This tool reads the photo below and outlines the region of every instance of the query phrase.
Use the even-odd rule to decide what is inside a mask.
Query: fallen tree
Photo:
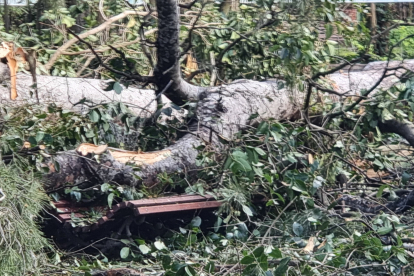
[[[305,101],[305,112],[312,93],[318,91],[330,94],[340,102],[348,96],[359,96],[358,100],[344,109],[338,110],[328,116],[337,116],[351,110],[361,101],[382,88],[387,89],[399,81],[399,77],[405,72],[413,69],[414,62],[383,62],[371,63],[361,72],[352,72],[340,71],[346,64],[325,73],[320,73],[307,81],[308,92],[306,96],[292,88],[280,88],[280,82],[241,80],[215,87],[198,87],[183,80],[180,66],[179,19],[176,1],[170,0],[158,0],[158,36],[156,44],[158,62],[155,69],[154,77],[134,75],[132,79],[153,82],[157,87],[157,97],[164,96],[177,105],[192,102],[197,104],[196,115],[188,127],[191,132],[185,135],[174,144],[160,151],[147,153],[128,152],[123,150],[111,149],[105,151],[92,145],[81,145],[77,150],[58,153],[54,160],[60,164],[58,171],[51,162],[48,164],[51,172],[47,177],[48,186],[58,187],[68,183],[77,184],[88,181],[111,182],[135,186],[141,183],[152,185],[157,184],[157,175],[162,172],[170,173],[194,168],[199,146],[203,144],[219,150],[223,149],[222,140],[232,140],[235,134],[244,128],[270,119],[279,121],[297,119]],[[114,101],[123,101],[138,114],[143,107],[148,115],[156,109],[153,91],[132,88],[126,89],[119,95],[104,91],[105,85],[101,80],[95,80],[37,76],[37,87],[39,95],[43,103],[57,103],[69,108],[86,96],[96,104]],[[21,104],[20,99],[30,102],[32,81],[29,76],[21,74],[18,77],[18,87],[21,97],[13,104]],[[412,146],[412,124],[405,121],[408,131],[403,132],[386,126],[396,123],[392,120],[382,122],[382,130],[396,132],[408,139]],[[9,102],[6,88],[2,88],[2,102]],[[77,40],[87,43],[81,39],[85,36],[77,36]],[[311,128],[320,128],[308,122]],[[264,24],[272,24],[271,20]]]

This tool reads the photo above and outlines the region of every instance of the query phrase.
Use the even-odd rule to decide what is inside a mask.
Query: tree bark
[[[157,81],[156,83],[160,91],[164,90],[172,79],[172,86],[163,93],[172,101],[177,104],[181,105],[188,101],[197,101],[200,93],[204,91],[204,89],[188,83],[182,78],[181,73],[180,58],[181,56],[179,38],[179,8],[176,0],[156,0],[159,21],[158,24],[158,36],[156,44],[157,50],[157,65],[154,71]]]
[[[276,82],[259,82],[247,80],[239,80],[227,85],[207,88],[202,88],[189,84],[182,79],[180,66],[179,31],[178,9],[176,0],[157,0],[159,22],[157,44],[158,58],[155,73],[159,93],[163,93],[176,104],[181,104],[187,101],[197,102],[195,119],[189,127],[191,132],[169,147],[161,151],[148,153],[139,153],[110,149],[102,152],[93,146],[83,145],[77,150],[59,153],[54,160],[59,163],[60,171],[50,161],[49,166],[51,173],[46,176],[47,184],[56,188],[67,183],[77,184],[90,182],[97,183],[114,182],[126,185],[153,185],[158,182],[157,175],[162,172],[170,173],[180,171],[185,172],[196,166],[197,149],[202,143],[220,152],[224,147],[220,139],[232,140],[239,131],[266,119],[287,120],[296,114],[303,104],[303,94],[296,91],[278,88]],[[77,103],[84,95],[96,101],[128,100],[134,103],[137,112],[149,103],[153,104],[154,109],[148,110],[148,114],[155,110],[155,102],[151,92],[132,88],[123,91],[118,97],[112,92],[103,92],[102,81],[44,76],[38,76],[39,98],[44,102],[59,102],[65,105]],[[412,70],[414,61],[388,63],[380,62],[368,64],[362,72],[336,73],[327,77],[338,87],[338,91],[346,96],[358,94],[361,89],[368,89],[380,79],[386,65],[394,67],[402,64]],[[21,98],[27,100],[32,78],[19,74],[18,81]],[[398,81],[397,76],[389,75],[378,88],[388,88]],[[5,97],[8,93],[0,93],[4,100],[10,103]],[[0,86],[0,92],[7,89]]]
[[[79,184],[85,182],[114,182],[127,185],[152,185],[157,183],[157,173],[166,172],[187,171],[195,166],[195,162],[198,152],[197,147],[203,144],[209,145],[219,151],[224,147],[221,143],[219,137],[231,140],[237,132],[249,125],[254,125],[263,120],[272,118],[278,120],[290,119],[302,106],[303,94],[285,89],[279,90],[275,82],[259,82],[247,80],[240,80],[227,85],[208,88],[198,96],[199,101],[196,110],[196,122],[189,126],[192,133],[185,136],[169,147],[161,151],[141,154],[110,149],[99,156],[99,162],[91,155],[83,156],[76,151],[58,153],[56,160],[60,165],[60,171],[56,171],[50,163],[51,174],[47,176],[47,182],[49,186],[57,187],[69,183]],[[144,114],[148,116],[157,109],[153,91],[149,90],[142,90],[130,87],[118,95],[112,91],[103,91],[106,85],[103,81],[99,80],[42,76],[38,76],[39,97],[42,103],[54,103],[58,105],[62,105],[67,109],[74,109],[73,105],[85,97],[97,104],[114,101],[123,101],[136,113],[140,113],[143,108],[148,105],[147,110]],[[381,73],[385,64],[376,62],[365,66],[370,70],[346,73],[337,73],[327,76],[336,86],[339,92],[348,92],[348,96],[353,95],[362,89],[366,89],[370,87]],[[35,103],[36,99],[30,97],[30,87],[33,81],[29,75],[19,74],[17,81],[20,96],[17,101],[10,101],[8,88],[0,86],[1,101],[3,105],[20,105],[26,103]],[[387,89],[399,80],[394,75],[385,79],[380,87]],[[411,143],[411,138],[402,132],[396,132],[403,129],[398,127],[397,130],[389,129],[407,138]],[[78,111],[87,112],[88,108],[75,107]],[[407,60],[406,64],[409,68],[413,62]],[[259,116],[254,119],[249,119],[255,114]],[[139,171],[134,171],[134,167],[138,167]]]
[[[8,33],[9,33],[10,29],[10,17],[8,1],[6,0],[4,2],[4,16],[3,18],[5,26],[5,32]]]

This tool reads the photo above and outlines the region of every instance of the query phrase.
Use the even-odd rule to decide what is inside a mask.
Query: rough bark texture
[[[128,165],[134,161],[125,162],[128,160],[117,158],[123,162],[118,161],[109,151],[99,156],[99,162],[91,156],[84,157],[79,155],[75,150],[66,152],[59,153],[55,159],[60,165],[60,170],[56,171],[52,163],[48,164],[51,169],[51,173],[45,177],[46,186],[56,188],[63,187],[65,183],[69,183],[78,185],[84,183],[115,183],[123,185],[127,185],[136,186],[140,184],[144,184],[148,186],[154,185],[158,182],[157,175],[163,172],[171,173],[188,169],[194,167],[195,162],[198,152],[195,148],[202,144],[199,139],[193,135],[187,135],[179,140],[176,144],[163,150],[160,154],[164,156],[156,163],[142,164],[140,167]],[[153,155],[158,152],[152,152]]]
[[[414,124],[406,120],[402,121],[399,121],[395,119],[392,120],[388,120],[384,122],[379,122],[380,131],[390,133],[395,133],[405,138],[413,148],[414,146]]]
[[[94,156],[81,156],[75,151],[59,153],[56,159],[61,169],[57,172],[51,162],[49,166],[53,172],[47,176],[48,184],[55,187],[70,183],[78,184],[90,182],[115,182],[120,184],[135,185],[142,183],[152,185],[157,183],[157,175],[162,172],[186,171],[195,166],[198,152],[196,148],[204,143],[219,151],[222,147],[219,137],[231,140],[237,132],[246,127],[267,119],[283,120],[291,118],[303,104],[303,94],[285,89],[279,90],[275,82],[258,82],[246,80],[240,80],[227,85],[222,85],[218,87],[204,88],[197,87],[184,81],[181,76],[180,64],[178,7],[176,0],[156,0],[159,21],[157,42],[158,62],[155,72],[159,92],[164,90],[166,96],[176,104],[180,104],[186,101],[197,101],[196,120],[190,127],[192,133],[186,135],[174,144],[160,152],[151,153],[152,159],[137,153],[113,154],[120,151],[108,151],[100,155],[97,161]],[[131,102],[130,107],[144,107],[150,103],[152,104],[150,112],[155,111],[155,102],[151,91],[131,88],[117,95],[112,92],[104,92],[102,82],[98,80],[38,76],[39,97],[43,103],[57,102],[63,105],[74,104],[85,96],[96,102],[122,101]],[[382,77],[385,66],[389,65],[395,67],[403,64],[375,63],[365,67],[365,71],[345,73],[341,72],[330,75],[326,79],[334,88],[348,96],[357,94],[362,89],[369,89]],[[31,77],[20,74],[18,78],[19,91],[22,100],[29,99],[31,82]],[[381,84],[380,88],[387,88],[399,80],[391,74]],[[9,88],[0,88],[2,101],[10,103],[7,98]],[[404,64],[412,69],[414,62],[410,61]],[[130,166],[129,163],[133,163],[139,167]],[[250,119],[255,114],[256,119]]]
[[[198,95],[199,100],[196,115],[198,122],[191,126],[193,133],[185,136],[167,149],[171,154],[161,161],[141,166],[140,171],[134,171],[132,167],[127,165],[125,158],[117,160],[109,153],[103,154],[100,158],[100,163],[78,155],[75,151],[60,153],[56,159],[60,164],[61,170],[48,176],[48,183],[53,186],[60,186],[67,182],[78,184],[84,182],[116,182],[121,184],[136,185],[142,182],[148,185],[157,184],[157,174],[164,172],[184,171],[195,166],[195,160],[198,152],[195,148],[203,143],[212,144],[218,151],[222,146],[217,137],[232,139],[236,133],[245,127],[266,119],[273,118],[277,120],[288,119],[302,106],[302,93],[292,92],[285,89],[279,90],[274,82],[258,82],[246,80],[240,80],[227,85],[209,88]],[[91,99],[94,103],[117,101],[122,101],[130,105],[135,112],[140,112],[140,107],[144,107],[150,103],[148,115],[155,110],[156,104],[153,91],[130,88],[122,91],[121,95],[101,90],[105,86],[103,81],[99,80],[38,76],[38,83],[39,97],[43,103],[54,103],[69,108],[84,97]],[[381,73],[385,63],[376,63],[375,66],[366,65],[374,69],[359,72],[339,73],[328,76],[338,91],[345,91],[353,90],[347,95],[353,95],[361,89],[370,87],[375,81],[375,77]],[[35,102],[35,98],[30,98],[31,76],[19,74],[18,79],[18,87],[20,96],[16,102],[12,102],[8,98],[10,94],[7,87],[0,87],[2,103],[7,104],[22,104],[22,102]],[[386,88],[394,84],[398,79],[392,76],[384,80],[380,87]],[[259,115],[255,120],[249,120],[253,114]],[[397,128],[396,132],[405,128]],[[407,63],[408,68],[413,63]]]
[[[179,25],[179,12],[176,0],[158,0],[156,1],[159,20],[158,26],[157,51],[157,64],[154,73],[157,79],[157,86],[161,92],[168,84],[172,80],[173,82],[171,86],[164,94],[172,101],[178,104],[182,104],[187,101],[191,100],[195,101],[198,100],[198,95],[205,89],[190,84],[184,81],[181,76],[180,59]]]
[[[133,113],[143,116],[150,116],[156,109],[155,94],[153,90],[139,89],[131,86],[127,89],[124,89],[121,94],[117,94],[113,91],[103,91],[108,86],[106,81],[95,79],[69,78],[37,75],[37,85],[38,93],[41,104],[46,105],[52,103],[65,109],[75,110],[81,112],[85,112],[90,109],[84,105],[73,105],[86,98],[90,105],[94,105],[115,102],[121,102],[128,106]],[[37,100],[32,87],[33,81],[30,75],[19,73],[17,76],[17,89],[19,96],[15,101],[10,101],[10,73],[7,65],[0,63],[0,83],[4,85],[0,85],[0,105],[6,106],[12,106],[28,104],[36,104]],[[171,102],[163,95],[163,102],[167,104]],[[179,113],[174,109],[172,114],[178,116]],[[141,114],[144,107],[145,109]]]
[[[155,162],[148,161],[144,164],[140,164],[138,171],[133,171],[133,167],[127,164],[134,163],[134,155],[129,158],[120,158],[108,152],[100,156],[99,163],[92,159],[80,156],[75,151],[65,152],[58,155],[55,160],[59,163],[62,169],[47,176],[49,185],[56,187],[69,183],[79,184],[85,182],[97,182],[104,183],[115,182],[119,184],[134,185],[142,183],[149,186],[157,183],[157,174],[164,172],[170,173],[179,171],[184,172],[195,167],[195,162],[198,152],[196,148],[203,143],[212,145],[219,151],[222,146],[219,140],[219,135],[227,139],[233,139],[235,134],[245,127],[259,121],[271,118],[278,120],[288,119],[295,114],[299,107],[292,100],[296,97],[286,90],[278,90],[275,82],[239,81],[232,84],[211,88],[201,95],[197,110],[197,116],[198,122],[189,127],[194,133],[186,135],[171,146],[163,150],[163,158]],[[255,119],[250,121],[250,117],[255,114],[259,116]],[[138,153],[135,157],[139,157]]]

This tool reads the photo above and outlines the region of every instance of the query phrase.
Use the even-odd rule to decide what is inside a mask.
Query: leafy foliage
[[[17,162],[24,162],[17,165],[6,166],[0,163],[0,177],[1,183],[0,187],[5,197],[0,203],[0,249],[1,253],[0,262],[0,275],[41,275],[40,271],[40,267],[48,261],[46,254],[52,250],[48,242],[39,228],[39,219],[37,216],[45,207],[47,203],[47,197],[44,192],[41,183],[23,160]]]

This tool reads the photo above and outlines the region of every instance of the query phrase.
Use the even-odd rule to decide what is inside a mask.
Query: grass
[[[47,196],[43,190],[41,183],[34,175],[32,171],[24,171],[25,164],[19,165],[14,164],[7,166],[0,164],[0,187],[6,196],[6,198],[0,202],[0,275],[4,276],[31,275],[41,275],[39,269],[46,259],[46,251],[50,252],[51,248],[47,240],[43,235],[39,228],[38,221],[38,215],[47,203]]]

